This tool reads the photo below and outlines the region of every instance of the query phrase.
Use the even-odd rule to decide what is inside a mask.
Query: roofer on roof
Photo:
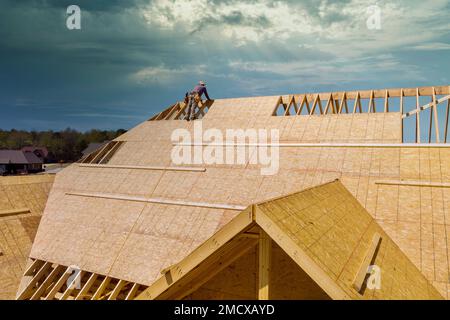
[[[195,118],[195,113],[199,103],[201,102],[201,98],[203,94],[204,94],[208,101],[211,100],[208,94],[206,87],[206,83],[203,81],[199,81],[199,82],[191,92],[186,94],[187,98],[187,112],[185,118],[187,121],[194,120]]]

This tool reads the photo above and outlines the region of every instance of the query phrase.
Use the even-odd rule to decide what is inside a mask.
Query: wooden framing
[[[347,96],[346,92],[343,92],[341,100],[339,107],[338,113],[341,114],[343,109],[343,106],[345,106],[346,113],[350,113],[349,112],[347,101]]]
[[[30,276],[35,274],[39,268],[41,268],[44,263],[42,260],[34,260],[25,271],[24,274],[24,276]]]
[[[352,113],[363,113],[361,99],[368,99],[368,104],[367,113],[382,113],[397,112],[392,110],[389,99],[398,97],[400,101],[399,110],[401,117],[401,135],[403,143],[404,141],[404,136],[409,136],[404,134],[404,129],[415,130],[414,139],[415,143],[420,143],[420,112],[431,108],[430,121],[428,129],[428,144],[433,142],[440,143],[443,139],[443,143],[447,143],[448,124],[450,99],[450,87],[446,86],[439,87],[406,88],[345,92],[336,92],[299,95],[300,106],[297,110],[296,115],[300,115],[306,102],[309,116],[316,114],[325,115],[330,113],[337,114],[349,113],[347,100],[354,99],[354,103]],[[290,108],[292,101],[295,101],[294,96],[290,96],[288,104],[284,103],[283,96],[279,96],[273,116],[278,116],[278,108],[283,108],[282,115],[286,116],[291,115]],[[440,138],[438,105],[443,102],[447,102],[447,108],[445,118],[444,138]],[[404,97],[416,97],[416,107],[412,110],[405,112]],[[404,127],[404,119],[413,115],[417,118],[415,128]],[[430,96],[431,102],[420,107],[419,96]],[[384,98],[384,107],[377,111],[375,99]],[[314,101],[311,110],[308,104],[308,99]],[[323,110],[321,99],[327,101]],[[435,138],[432,140],[432,129],[433,125]],[[440,98],[436,97],[439,95],[446,95]],[[340,102],[336,97],[341,97]]]
[[[27,214],[31,212],[30,209],[26,208],[18,208],[20,209],[4,210],[0,211],[0,217],[12,216],[17,215],[23,214]]]
[[[38,288],[31,297],[30,300],[39,300],[41,297],[49,287],[56,278],[61,275],[65,268],[59,265],[53,269],[49,275],[44,281]]]
[[[425,187],[450,188],[450,183],[442,182],[421,181],[411,180],[379,180],[374,182],[375,184],[382,185],[406,186]]]
[[[447,102],[446,114],[445,118],[445,122],[444,139],[444,143],[447,143],[448,131],[449,122],[450,104],[450,98]]]
[[[67,267],[65,271],[60,277],[47,295],[48,296],[45,296],[44,300],[53,300],[59,291],[64,285],[69,277],[70,277],[72,268],[68,267]]]
[[[369,97],[368,111],[366,112],[371,113],[371,112],[376,113],[376,107],[375,102],[374,98],[375,99],[373,90],[372,90]]]
[[[130,201],[137,202],[155,203],[171,205],[188,206],[207,208],[216,209],[239,210],[240,211],[245,209],[244,206],[225,204],[214,203],[196,202],[192,202],[176,200],[169,199],[155,198],[150,198],[135,196],[129,196],[118,194],[91,193],[90,193],[68,192],[65,195],[86,197],[95,198],[99,198]]]
[[[360,292],[364,283],[364,281],[367,276],[368,268],[370,264],[374,259],[374,256],[381,240],[381,235],[378,233],[374,233],[372,241],[368,249],[365,257],[361,264],[361,265],[355,278],[353,282],[353,286],[357,292]]]
[[[111,294],[108,298],[107,300],[116,300],[119,294],[122,290],[128,283],[127,281],[123,280],[119,280],[119,281],[114,288]]]
[[[359,92],[358,92],[355,98],[354,106],[353,111],[353,113],[356,113],[356,109],[358,106],[359,113],[363,113],[362,112],[361,97]]]
[[[168,283],[164,276],[160,278],[140,295],[139,294],[138,299],[146,299],[167,298],[167,295],[161,295],[175,285],[181,278],[193,270],[198,269],[201,262],[238,235],[244,231],[256,222],[267,235],[257,240],[264,243],[260,250],[265,251],[261,257],[265,263],[262,266],[263,277],[260,276],[258,295],[261,299],[268,297],[269,292],[268,281],[269,281],[268,274],[270,270],[270,249],[268,246],[271,240],[275,241],[303,270],[309,274],[314,281],[331,297],[335,299],[349,299],[349,297],[324,271],[320,269],[308,255],[300,250],[298,246],[273,224],[257,206],[252,205],[243,212],[197,249],[179,263],[176,268],[180,273],[172,272],[173,282]]]
[[[106,164],[122,145],[125,141],[118,141],[114,140],[106,144],[101,148],[93,152],[79,161],[79,163],[84,164]]]
[[[150,170],[173,171],[180,171],[201,172],[205,172],[207,168],[203,167],[185,167],[181,166],[179,167],[171,166],[173,167],[161,166],[140,166],[118,165],[96,164],[87,164],[82,163],[78,164],[79,167],[92,168],[100,168],[123,169],[127,169],[146,170]]]
[[[138,292],[140,288],[147,288],[147,286],[94,273],[83,270],[79,270],[78,274],[68,284],[69,277],[73,274],[74,268],[36,259],[30,265],[26,272],[32,278],[21,293],[17,296],[17,300],[23,300],[27,299],[32,300],[85,300],[89,299],[95,300],[99,299],[102,300],[133,299]],[[83,285],[79,289],[73,286],[78,281]],[[110,288],[113,283],[114,287]]]
[[[88,293],[91,288],[97,279],[98,278],[98,274],[94,273],[92,273],[88,280],[81,289],[80,291],[75,298],[75,300],[82,300],[83,298],[88,296]]]
[[[271,251],[272,245],[271,238],[267,234],[267,233],[261,230],[259,237],[259,246],[258,250],[259,254],[259,259],[258,284],[258,300],[269,300],[270,296],[269,287],[270,280],[271,258]]]
[[[125,300],[133,300],[135,297],[139,289],[140,285],[138,283],[134,283],[131,288],[127,295],[126,294]]]
[[[319,106],[319,110],[321,115],[323,114],[323,110],[321,101],[320,96],[318,93],[314,99],[314,100],[310,113],[310,115],[313,115],[316,109],[317,104]]]
[[[421,138],[420,119],[420,114],[419,110],[420,108],[419,91],[417,87],[416,94],[416,124],[415,141],[416,143],[420,143]],[[403,124],[403,121],[402,122]]]
[[[111,278],[107,276],[107,277],[104,278],[100,285],[95,292],[91,299],[92,300],[99,300],[107,288],[110,282],[111,282]]]
[[[64,292],[59,298],[59,300],[65,300],[71,295],[75,288],[75,284],[79,281],[81,282],[81,280],[85,273],[84,271],[79,271],[77,275],[74,278],[67,286],[66,290]]]
[[[25,288],[24,289],[18,296],[18,300],[27,299],[33,295],[33,291],[38,284],[45,275],[49,270],[50,269],[52,264],[49,262],[45,262],[42,266],[36,273]]]
[[[306,106],[307,113],[310,114],[311,112],[311,111],[308,100],[306,96],[306,95],[302,97],[299,110],[298,111],[297,115],[301,115],[301,113],[303,109],[304,106]]]

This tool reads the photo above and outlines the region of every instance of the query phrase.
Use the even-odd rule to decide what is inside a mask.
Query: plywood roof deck
[[[280,101],[280,96],[215,100],[201,120],[190,122],[178,120],[146,121],[116,139],[124,142],[107,163],[108,167],[88,167],[75,164],[60,172],[53,187],[31,254],[32,258],[64,265],[77,265],[84,270],[150,286],[160,276],[160,271],[180,261],[237,215],[240,211],[228,209],[214,209],[182,205],[128,201],[126,197],[160,198],[170,202],[213,203],[241,206],[288,194],[338,178],[405,253],[443,295],[447,296],[449,278],[448,249],[450,245],[447,235],[450,231],[450,189],[440,186],[450,182],[450,148],[423,144],[402,148],[402,114],[391,106],[389,112],[363,113],[332,113],[320,115],[272,116]],[[160,170],[173,166],[170,155],[173,145],[171,134],[174,129],[181,128],[193,132],[195,123],[201,123],[204,130],[211,128],[222,130],[233,128],[280,129],[280,142],[305,143],[296,147],[280,147],[280,169],[275,176],[261,176],[260,166],[247,163],[243,165],[192,165],[206,170],[189,171]],[[123,199],[112,199],[74,196],[69,193],[109,194]],[[449,94],[444,87],[435,90],[437,95]],[[431,89],[419,89],[420,94],[431,94]],[[157,167],[159,170],[143,170],[137,167]],[[290,96],[283,96],[284,101],[289,101]],[[407,92],[416,90],[404,89],[405,97]],[[394,91],[387,93],[393,97]]]
[[[28,176],[12,176],[0,177],[0,285],[0,299],[14,299],[20,283],[31,247],[34,238],[37,230],[40,218],[44,210],[47,199],[54,179],[54,175],[30,175]]]
[[[271,268],[271,259],[267,260],[267,267],[262,264],[264,251],[268,251],[270,256],[270,248],[264,248],[265,242],[264,237],[274,241],[311,279],[333,299],[443,299],[438,292],[352,195],[338,180],[323,185],[254,205],[241,213],[183,260],[167,269],[163,276],[141,294],[138,299],[180,299],[188,296],[229,265],[241,257],[259,242],[259,295],[264,294],[267,298],[276,297],[271,292],[271,281],[281,270]],[[378,266],[382,272],[380,276],[382,283],[378,290],[367,288],[365,277],[369,264]],[[267,277],[264,277],[261,268],[268,268]],[[371,242],[374,237],[378,239],[373,247]],[[357,281],[361,269],[363,277]],[[257,235],[256,239],[249,235]]]

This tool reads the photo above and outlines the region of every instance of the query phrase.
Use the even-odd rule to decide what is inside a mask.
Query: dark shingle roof
[[[42,160],[37,157],[34,153],[30,152],[24,152],[20,150],[0,150],[0,164],[9,164],[7,163],[16,164],[31,164],[42,163]]]

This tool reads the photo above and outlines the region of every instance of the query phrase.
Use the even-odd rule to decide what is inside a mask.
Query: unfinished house
[[[448,299],[449,282],[450,182],[450,149],[447,143],[450,100],[450,86],[437,87],[392,89],[291,95],[217,100],[199,105],[196,121],[183,121],[186,111],[184,103],[175,104],[62,171],[58,174],[44,212],[17,295],[18,299],[102,300],[133,299]],[[212,140],[173,141],[174,133],[197,137],[199,129],[225,133],[229,129],[275,129],[279,134],[279,141],[217,143],[215,153],[226,154],[245,148],[247,157],[242,162],[198,161],[194,155]],[[266,165],[254,160],[260,150],[272,146],[280,155],[274,174],[261,174]],[[180,150],[192,150],[194,162],[180,164],[173,160]]]
[[[9,299],[14,299],[24,272],[27,261],[36,232],[54,179],[54,175],[31,175],[27,176],[16,176],[0,177],[0,284],[0,300]]]

